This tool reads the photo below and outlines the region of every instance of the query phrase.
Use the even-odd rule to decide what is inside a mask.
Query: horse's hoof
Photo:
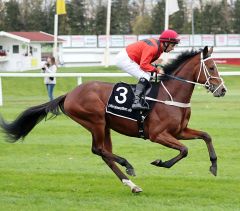
[[[131,176],[136,176],[134,169],[126,169],[126,173]]]
[[[209,169],[211,173],[215,176],[217,176],[217,166],[210,166],[210,169]]]
[[[132,193],[139,193],[143,191],[140,187],[135,186],[132,190]]]
[[[158,166],[162,166],[162,162],[163,164],[162,160],[156,160],[150,163],[153,165]]]

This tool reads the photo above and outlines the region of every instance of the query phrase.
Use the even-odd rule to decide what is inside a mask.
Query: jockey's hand
[[[158,67],[156,68],[157,72],[156,70],[157,74],[162,74],[160,75],[164,74],[164,72],[162,68]]]

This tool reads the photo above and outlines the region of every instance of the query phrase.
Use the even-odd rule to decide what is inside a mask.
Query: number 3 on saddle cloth
[[[132,106],[134,99],[134,91],[136,87],[136,85],[132,85],[122,82],[115,84],[109,99],[108,102],[106,109],[106,113],[107,113],[124,118],[138,122],[139,130],[139,137],[144,138],[145,140],[144,129],[144,121],[146,117],[150,112],[155,102],[153,101],[146,100],[146,104],[147,102],[149,106],[149,111],[133,110],[132,111]],[[153,82],[152,82],[150,87],[146,92],[146,96],[153,98],[156,98],[158,93],[159,83]]]

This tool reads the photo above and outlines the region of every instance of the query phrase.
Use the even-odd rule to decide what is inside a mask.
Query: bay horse
[[[195,85],[202,85],[216,97],[220,97],[225,95],[226,91],[223,80],[219,75],[217,68],[211,56],[213,49],[206,46],[203,50],[198,50],[186,51],[181,54],[173,61],[163,67],[165,74],[160,82],[159,90],[154,107],[145,120],[145,136],[151,141],[179,151],[178,155],[169,160],[165,161],[158,159],[150,163],[158,167],[169,168],[188,155],[188,148],[178,140],[200,139],[204,140],[207,146],[211,163],[210,171],[213,175],[217,176],[217,158],[210,135],[208,133],[188,128],[188,124],[191,114],[190,101]],[[106,106],[114,84],[95,81],[82,84],[70,92],[47,103],[29,108],[22,113],[13,122],[7,123],[1,116],[0,121],[0,125],[3,130],[8,136],[8,142],[15,142],[24,137],[44,118],[46,118],[48,113],[58,115],[60,110],[65,114],[88,130],[92,135],[92,152],[101,157],[117,176],[123,184],[129,186],[134,194],[142,191],[142,189],[136,185],[117,167],[116,162],[126,168],[126,173],[132,176],[136,176],[133,166],[124,158],[112,153],[112,144],[110,130],[112,129],[122,134],[133,137],[138,137],[138,126],[136,122],[106,113]]]

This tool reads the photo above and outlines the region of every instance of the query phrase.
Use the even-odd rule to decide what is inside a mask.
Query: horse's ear
[[[203,50],[203,58],[206,58],[208,55],[208,46],[205,46]]]
[[[211,46],[208,52],[208,53],[210,56],[213,52],[213,46]]]

